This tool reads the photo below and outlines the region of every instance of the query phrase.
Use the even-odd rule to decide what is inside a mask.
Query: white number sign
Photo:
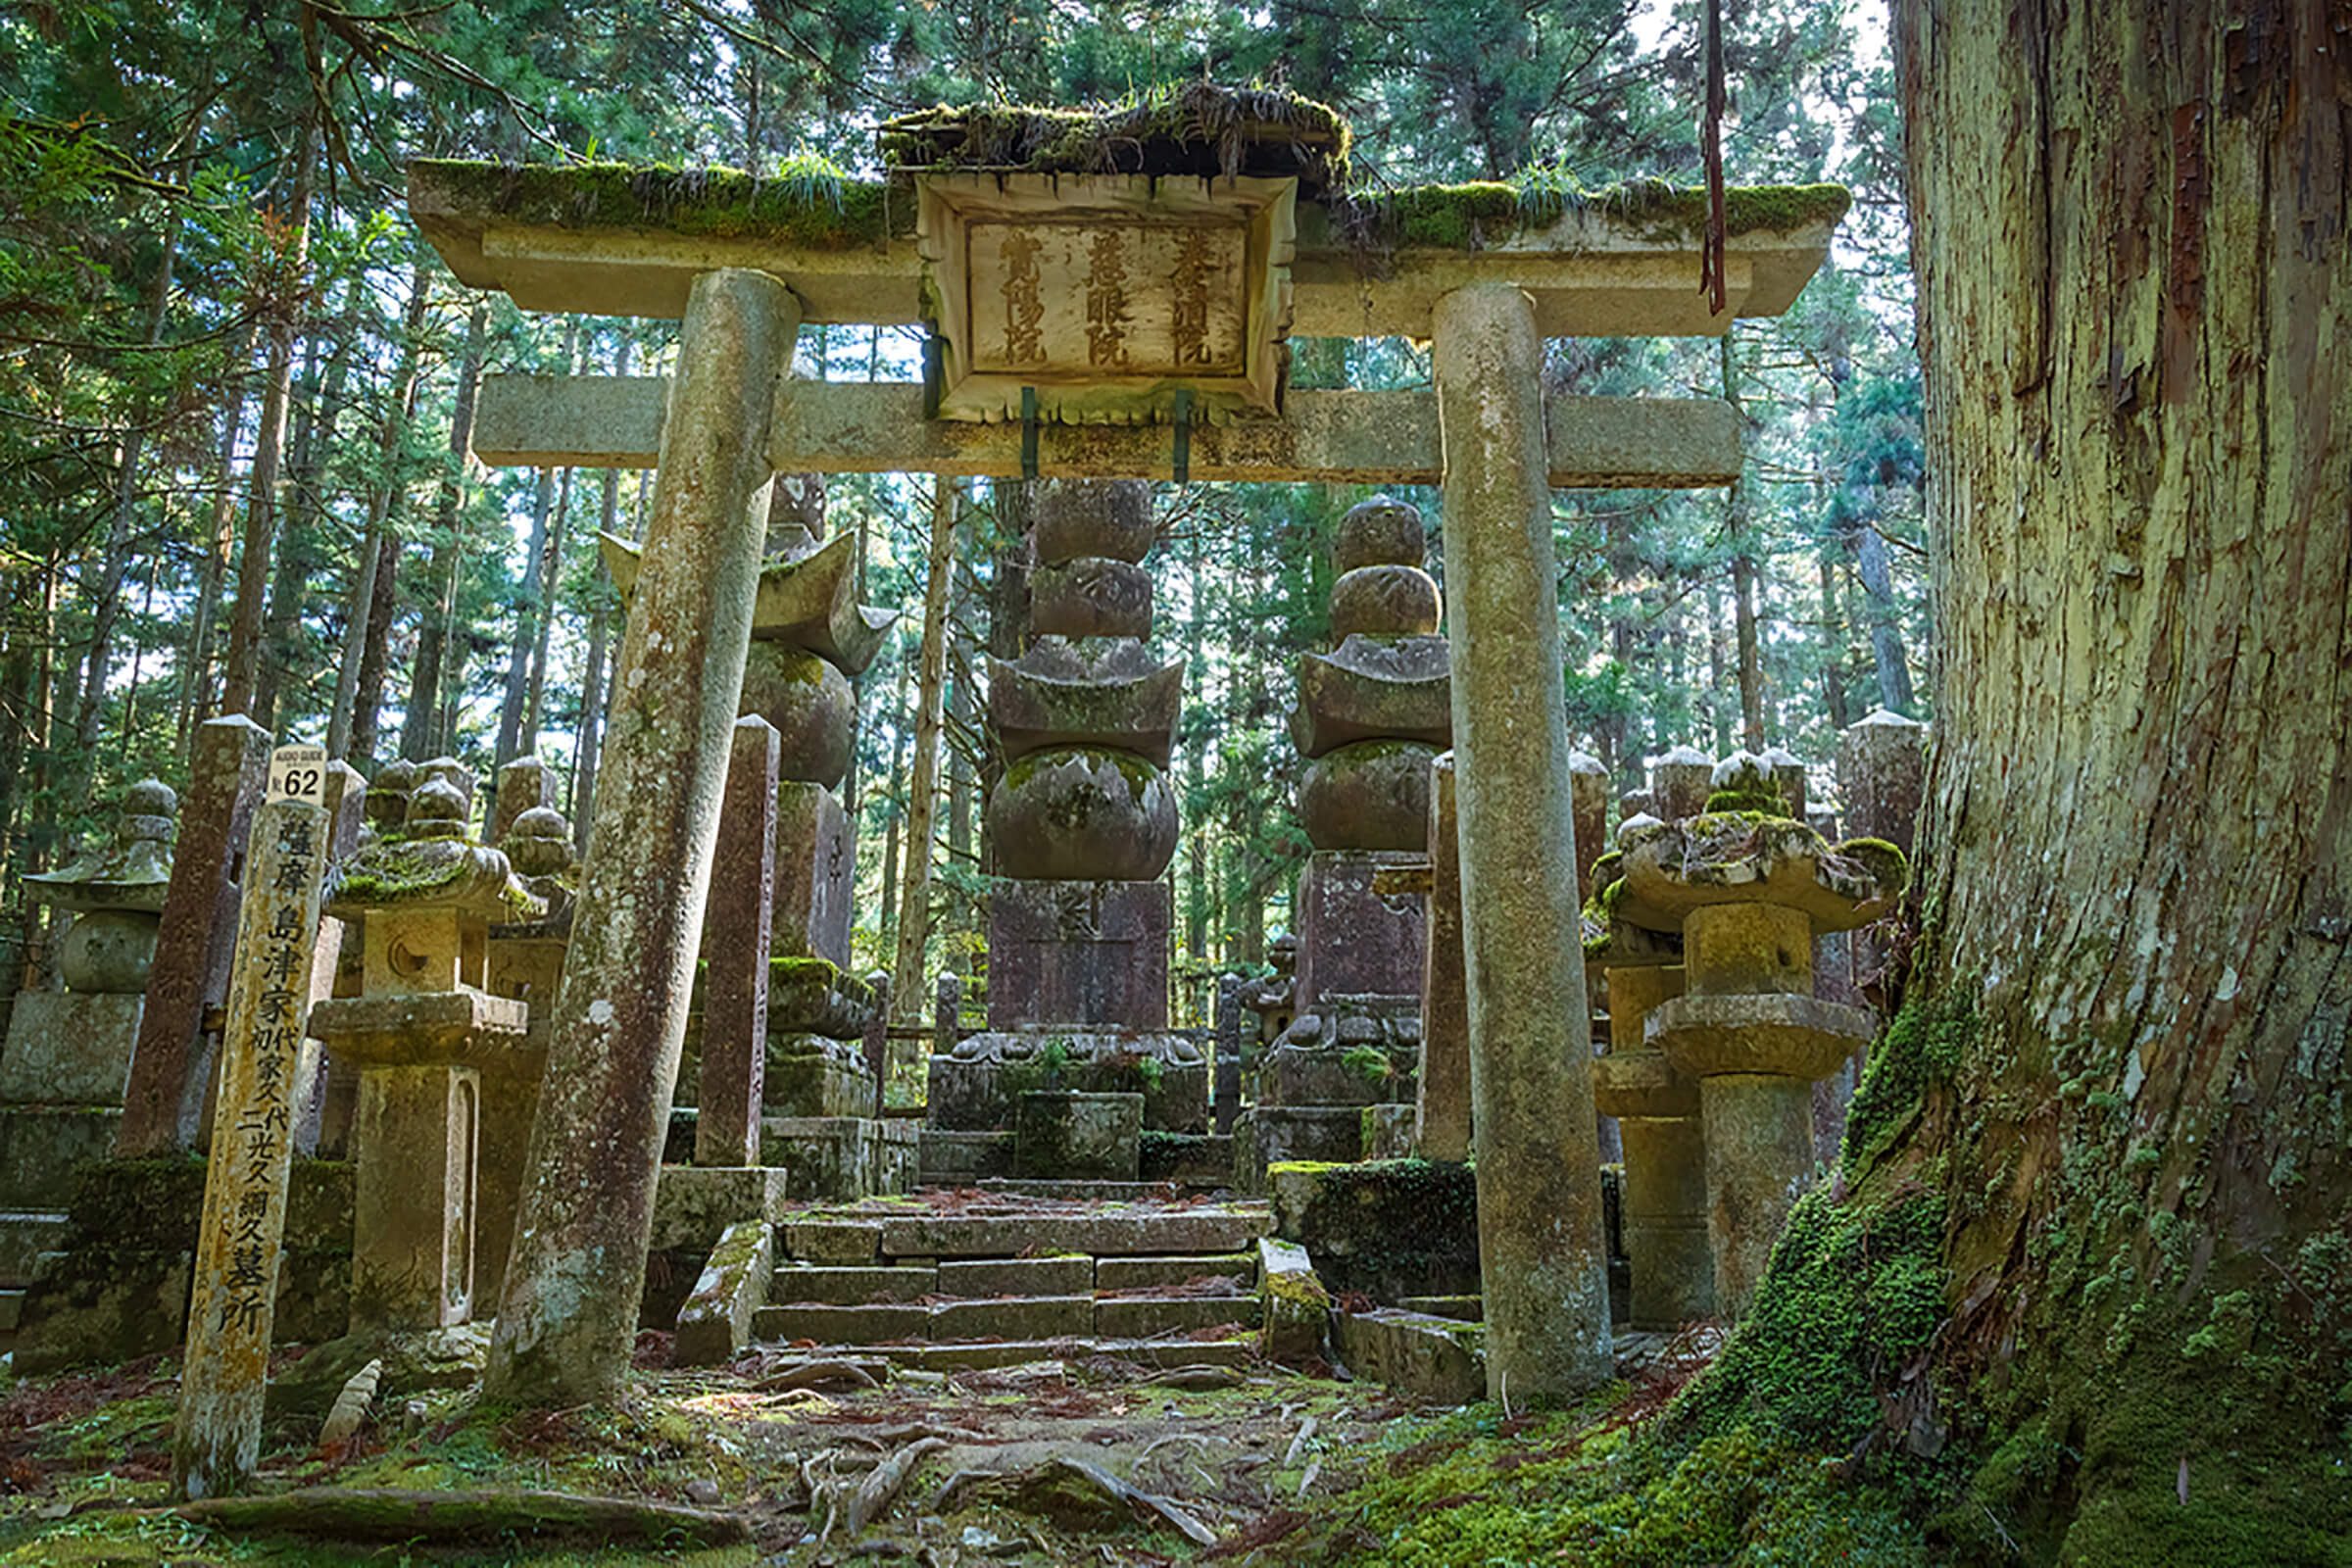
[[[288,745],[275,748],[271,755],[268,777],[267,800],[292,800],[322,804],[326,771],[325,750],[318,746]]]

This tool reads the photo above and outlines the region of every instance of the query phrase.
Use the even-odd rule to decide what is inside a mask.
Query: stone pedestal
[[[1000,884],[990,902],[988,1021],[992,1030],[1015,1029],[1043,1021],[1086,1028],[1153,1032],[1167,1028],[1167,971],[1172,894],[1164,881],[1009,880]]]
[[[1676,966],[1617,966],[1606,969],[1610,1026],[1610,1052],[1594,1064],[1596,1108],[1618,1119],[1624,1169],[1621,1208],[1624,1249],[1631,1267],[1630,1319],[1636,1329],[1665,1331],[1713,1314],[1713,1282],[1709,1249],[1707,1169],[1698,1089],[1644,1042],[1645,1019],[1659,1003],[1682,993],[1685,976]]]
[[[1642,1041],[1683,1080],[1696,1084],[1704,1143],[1709,1239],[1716,1309],[1730,1318],[1743,1313],[1788,1213],[1816,1168],[1812,1083],[1838,1073],[1870,1039],[1877,1023],[1871,1012],[1814,997],[1813,953],[1819,933],[1860,927],[1891,906],[1908,879],[1900,852],[1865,845],[1830,846],[1802,822],[1743,810],[1645,825],[1625,834],[1622,918],[1646,930],[1680,929],[1684,942],[1685,993],[1648,1006]],[[1741,753],[1721,764],[1712,780],[1716,799],[1774,800],[1781,794],[1764,760]]]
[[[1314,1011],[1327,994],[1365,994],[1419,997],[1427,943],[1426,900],[1418,895],[1381,895],[1373,886],[1380,867],[1419,861],[1424,851],[1417,846],[1402,852],[1315,851],[1300,874],[1296,902],[1298,931],[1299,939],[1298,1011]]]
[[[1014,1166],[1017,1175],[1038,1179],[1135,1182],[1138,1178],[1144,1104],[1142,1094],[1037,1090],[1022,1093],[1016,1109]]]

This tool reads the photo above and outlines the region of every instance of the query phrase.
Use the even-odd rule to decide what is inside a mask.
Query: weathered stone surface
[[[877,1088],[858,1049],[818,1036],[771,1034],[766,1039],[762,1090],[762,1115],[777,1117],[871,1117],[875,1112]]]
[[[1387,564],[1421,565],[1427,555],[1422,517],[1414,506],[1381,495],[1356,505],[1343,515],[1336,531],[1333,553],[1334,571],[1343,575],[1363,567]]]
[[[1236,1124],[1234,1150],[1234,1183],[1241,1192],[1265,1193],[1269,1169],[1283,1163],[1349,1163],[1363,1158],[1361,1105],[1352,1104],[1279,1105],[1259,1103],[1245,1111]]]
[[[527,1006],[522,1003],[470,990],[335,998],[318,1004],[313,1010],[313,1029],[342,1060],[361,1066],[406,1066],[427,1061],[474,1067],[497,1054],[521,1047],[526,1037]]]
[[[1330,608],[1332,636],[1342,641],[1353,636],[1429,636],[1437,633],[1442,613],[1441,598],[1435,580],[1418,565],[1366,565],[1344,573],[1334,585]]]
[[[1314,1272],[1312,1261],[1304,1247],[1274,1238],[1263,1238],[1258,1242],[1257,1274],[1261,1320],[1260,1348],[1268,1359],[1298,1367],[1323,1358],[1331,1303],[1329,1295]]]
[[[1459,833],[1477,1147],[1478,1237],[1484,1268],[1490,1392],[1534,1398],[1582,1392],[1613,1377],[1597,1138],[1589,1053],[1561,1047],[1590,1033],[1578,906],[1570,754],[1564,723],[1550,496],[1544,471],[1540,341],[1529,298],[1510,288],[1478,284],[1442,297],[1434,307],[1433,362],[1446,460],[1443,529],[1449,595]]]
[[[1097,1289],[1097,1260],[1090,1256],[1044,1256],[1004,1259],[946,1259],[936,1266],[936,1290],[944,1296],[972,1298],[1005,1296],[1087,1296]],[[1102,1290],[1122,1288],[1103,1284]]]
[[[758,1164],[768,1041],[769,950],[773,920],[777,844],[777,789],[780,756],[778,732],[763,718],[747,714],[734,727],[703,933],[707,974],[697,1093],[696,1164],[719,1167]]]
[[[762,1159],[785,1172],[785,1193],[794,1202],[842,1201],[906,1193],[915,1186],[914,1125],[885,1121],[861,1114],[771,1116],[762,1123]]]
[[[756,1312],[755,1333],[763,1341],[809,1341],[819,1345],[863,1345],[928,1337],[932,1307],[918,1303],[866,1302],[841,1305],[804,1303],[762,1306]]]
[[[71,1200],[82,1171],[108,1156],[122,1114],[114,1108],[96,1104],[61,1104],[57,1105],[13,1105],[0,1112],[0,1188],[12,1211],[64,1209]]]
[[[561,781],[552,767],[538,757],[529,756],[513,759],[497,770],[495,795],[484,838],[493,845],[504,845],[517,819],[528,810],[557,808],[562,803]]]
[[[1794,1201],[1808,1186],[1814,1169],[1810,1084],[1802,1077],[1737,1073],[1706,1077],[1701,1084],[1709,1228],[1715,1305],[1726,1317],[1743,1316]]]
[[[1035,482],[1030,489],[1035,556],[1040,564],[1054,564],[1091,556],[1140,564],[1156,538],[1149,484],[1132,481],[1107,484],[1048,479]]]
[[[1299,702],[1289,716],[1290,734],[1303,757],[1314,759],[1343,746],[1370,740],[1416,740],[1442,749],[1451,744],[1449,654],[1441,637],[1356,638],[1346,639],[1333,653],[1303,655],[1298,667]]]
[[[757,1311],[768,1298],[773,1262],[773,1227],[765,1218],[738,1220],[727,1227],[714,1247],[691,1296],[678,1313],[671,1350],[671,1363],[686,1366],[726,1364],[750,1345]]]
[[[1128,1298],[1102,1297],[1094,1301],[1094,1331],[1105,1339],[1140,1339],[1208,1332],[1221,1326],[1244,1330],[1259,1328],[1262,1319],[1261,1304],[1254,1295],[1238,1292],[1228,1296],[1144,1296]]]
[[[352,1325],[354,1332],[427,1330],[468,1322],[473,1310],[474,1182],[481,1088],[477,1071],[439,1064],[370,1065],[362,1075],[353,1143],[360,1152],[353,1240]]]
[[[1353,996],[1332,993],[1317,1004],[1332,1010],[1300,1015],[1259,1067],[1259,1103],[1271,1106],[1411,1104],[1416,1101],[1420,1049],[1418,1004],[1409,996]]]
[[[1925,781],[1927,726],[1882,707],[1846,728],[1840,736],[1838,769],[1845,832],[1856,837],[1884,839],[1909,854],[1913,851]]]
[[[925,1332],[933,1341],[1026,1340],[1083,1337],[1096,1332],[1097,1303],[1091,1294],[1068,1296],[1027,1297],[941,1301],[931,1306]]]
[[[1631,922],[1653,930],[1678,931],[1690,911],[1710,905],[1740,902],[1766,904],[1802,911],[1816,931],[1844,930],[1868,923],[1889,910],[1908,883],[1908,869],[1897,860],[1872,854],[1853,855],[1829,845],[1804,824],[1788,819],[1705,814],[1630,830],[1622,834],[1626,895],[1617,912]]]
[[[1810,997],[1815,993],[1811,922],[1800,910],[1765,904],[1712,905],[1691,910],[1683,923],[1687,987],[1697,994],[1779,993]]]
[[[1369,1104],[1361,1111],[1363,1157],[1375,1161],[1412,1157],[1419,1152],[1418,1105],[1410,1102]]]
[[[747,1219],[772,1223],[788,1208],[785,1171],[769,1165],[731,1167],[665,1165],[660,1168],[650,1245],[653,1250],[710,1251],[731,1226]]]
[[[786,1220],[781,1228],[788,1255],[795,1260],[821,1265],[875,1265],[878,1261],[883,1229],[880,1221],[850,1221],[826,1219]]]
[[[789,1263],[774,1270],[768,1286],[767,1300],[775,1304],[856,1304],[865,1302],[909,1302],[937,1294],[941,1276],[937,1266],[902,1264],[893,1265],[834,1266]],[[1087,1266],[1091,1274],[1092,1260],[1076,1259]],[[1058,1262],[1066,1260],[1035,1260],[1039,1262]]]
[[[1701,1079],[1718,1074],[1774,1074],[1807,1082],[1836,1073],[1875,1034],[1876,1016],[1864,1009],[1823,1002],[1810,996],[1769,995],[1688,995],[1660,1003],[1649,1014],[1645,1037],[1684,1076]]]
[[[770,424],[777,383],[788,368],[800,312],[791,291],[765,273],[722,269],[692,284],[644,557],[615,675],[613,706],[569,956],[555,1004],[546,1087],[534,1129],[519,1223],[484,1389],[494,1398],[573,1404],[613,1395],[626,1374],[639,1309],[660,1158],[683,1035],[731,728],[739,708],[770,473],[757,434]]]
[[[1041,636],[1019,661],[989,660],[989,717],[1008,762],[1047,748],[1078,747],[1131,752],[1163,770],[1167,764],[1183,695],[1183,663],[1160,664],[1140,641],[1129,638],[1072,638]]]
[[[785,643],[761,640],[749,645],[741,700],[741,711],[765,718],[779,733],[780,776],[831,788],[840,784],[847,771],[856,728],[857,701],[855,689],[842,671],[815,652]]]
[[[1580,906],[1589,902],[1599,890],[1592,868],[1610,845],[1607,823],[1610,777],[1597,760],[1582,752],[1572,752],[1569,759],[1573,821]]]
[[[1429,766],[1437,752],[1433,745],[1413,740],[1385,739],[1358,742],[1333,750],[1310,761],[1302,771],[1298,792],[1298,815],[1311,843],[1319,850],[1418,851],[1425,849],[1428,809]]]
[[[804,781],[785,780],[776,787],[776,856],[770,952],[773,956],[816,958],[845,969],[849,966],[855,873],[855,838],[846,811],[829,787]]]
[[[1031,626],[1036,634],[1085,638],[1149,638],[1152,622],[1152,591],[1149,573],[1139,564],[1099,557],[1081,557],[1070,561],[1040,565],[1032,575]]]
[[[920,1168],[923,1185],[966,1185],[988,1178],[1011,1175],[1014,1140],[1012,1133],[925,1126],[920,1135]]]
[[[6,1048],[0,1052],[0,1104],[88,1104],[118,1107],[122,1102],[145,1001],[139,994],[31,992],[19,993],[9,1017]]]
[[[1702,813],[1713,787],[1714,760],[1691,746],[1682,745],[1651,760],[1650,771],[1654,804],[1651,808],[1662,820],[1672,823]]]
[[[1259,1255],[1240,1251],[1199,1255],[1105,1257],[1093,1260],[1095,1288],[1104,1291],[1136,1291],[1174,1288],[1202,1281],[1219,1280],[1243,1290],[1258,1278]]]
[[[1488,1386],[1482,1327],[1448,1318],[1406,1311],[1399,1308],[1379,1308],[1366,1312],[1339,1312],[1334,1319],[1334,1346],[1344,1362],[1358,1376],[1438,1404],[1466,1404],[1487,1395]]]
[[[1037,1029],[985,1032],[962,1040],[954,1056],[933,1056],[929,1063],[929,1118],[933,1126],[973,1132],[1009,1127],[1017,1095],[1026,1089],[1051,1087],[1099,1093],[1135,1093],[1143,1095],[1145,1126],[1157,1131],[1198,1132],[1206,1129],[1209,1111],[1209,1062],[1187,1036]]]
[[[753,617],[753,637],[809,650],[854,678],[869,665],[898,612],[857,604],[857,534],[845,532],[789,559],[765,562],[760,568]],[[625,603],[633,591],[643,556],[640,546],[605,533],[599,539],[608,571]]]
[[[991,899],[989,1024],[995,1029],[1062,1025],[1155,1031],[1167,1026],[1167,962],[1172,899],[1166,884],[1157,881],[1010,880],[1000,883]]]
[[[1276,1162],[1267,1166],[1267,1192],[1274,1213],[1274,1234],[1307,1248],[1324,1282],[1333,1292],[1361,1292],[1385,1302],[1409,1295],[1461,1294],[1476,1288],[1481,1274],[1476,1177],[1468,1166],[1410,1159],[1362,1163]]]
[[[1301,873],[1294,905],[1298,938],[1296,1014],[1318,1010],[1326,994],[1412,997],[1420,990],[1426,943],[1426,900],[1413,894],[1381,895],[1374,885],[1382,868],[1402,863],[1409,852],[1317,851]]]
[[[183,803],[171,881],[161,918],[117,1147],[119,1156],[139,1157],[193,1144],[212,1066],[203,1027],[206,1010],[223,997],[236,923],[238,891],[233,871],[265,785],[270,735],[249,719],[237,714],[200,724],[191,749],[189,788]]]
[[[1015,1122],[1015,1174],[1052,1179],[1137,1180],[1143,1117],[1142,1094],[1103,1094],[1035,1089],[1018,1095]]]
[[[1272,1218],[1261,1209],[1201,1204],[1175,1208],[1084,1210],[1004,1215],[953,1214],[887,1215],[881,1219],[881,1251],[885,1256],[972,1257],[1060,1251],[1094,1253],[1198,1253],[1242,1250],[1271,1230]]]
[[[1418,1082],[1420,1153],[1431,1160],[1457,1161],[1468,1159],[1472,1143],[1470,1051],[1463,951],[1460,865],[1458,857],[1454,759],[1449,751],[1434,759],[1428,846],[1433,887],[1427,905],[1422,1014],[1423,1056]]]
[[[1002,874],[1031,880],[1107,879],[1149,882],[1159,876],[1174,853],[1177,835],[1176,800],[1160,771],[1137,754],[1109,750],[1055,748],[1033,753],[1012,763],[987,800],[987,824]]]
[[[1773,746],[1762,752],[1761,758],[1783,802],[1785,812],[1797,820],[1808,820],[1810,814],[1808,770],[1801,760],[1784,748]]]
[[[1618,1124],[1625,1153],[1622,1203],[1623,1245],[1631,1267],[1629,1317],[1637,1329],[1666,1331],[1714,1314],[1715,1301],[1708,1223],[1708,1168],[1701,1120],[1693,1113],[1667,1117],[1624,1115]],[[1616,1058],[1602,1058],[1603,1069]]]

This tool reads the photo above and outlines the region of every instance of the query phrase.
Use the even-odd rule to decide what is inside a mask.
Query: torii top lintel
[[[1734,318],[1775,317],[1788,309],[1819,267],[1849,198],[1838,186],[1757,186],[1729,193],[1726,312],[1715,316],[1697,287],[1703,197],[1690,189],[1643,182],[1544,211],[1508,184],[1420,187],[1353,203],[1301,191],[1298,200],[1289,335],[1299,337],[1427,336],[1435,300],[1471,282],[1513,282],[1534,299],[1539,327],[1547,336],[1706,336],[1720,334]],[[722,267],[759,268],[794,289],[807,322],[906,324],[924,320],[914,174],[822,186],[716,171],[686,173],[610,165],[524,168],[433,160],[410,166],[411,214],[463,282],[505,292],[525,311],[678,318],[695,275]]]

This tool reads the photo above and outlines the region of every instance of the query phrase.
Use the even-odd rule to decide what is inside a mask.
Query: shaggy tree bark
[[[2352,1509],[2341,1475],[2352,1324],[2352,1088],[2344,1049],[2352,1003],[2352,375],[2343,359],[2351,281],[2352,63],[2323,7],[2190,0],[1964,10],[1906,0],[1896,10],[1923,333],[1940,671],[1920,941],[1906,1004],[1854,1106],[1846,1209],[1908,1183],[1941,1189],[1949,1319],[1934,1338],[1942,1414],[1928,1421],[1906,1377],[1911,1438],[1949,1422],[1978,1478],[1953,1530],[1979,1532],[1954,1560],[2059,1557],[2080,1562],[2338,1561]]]

